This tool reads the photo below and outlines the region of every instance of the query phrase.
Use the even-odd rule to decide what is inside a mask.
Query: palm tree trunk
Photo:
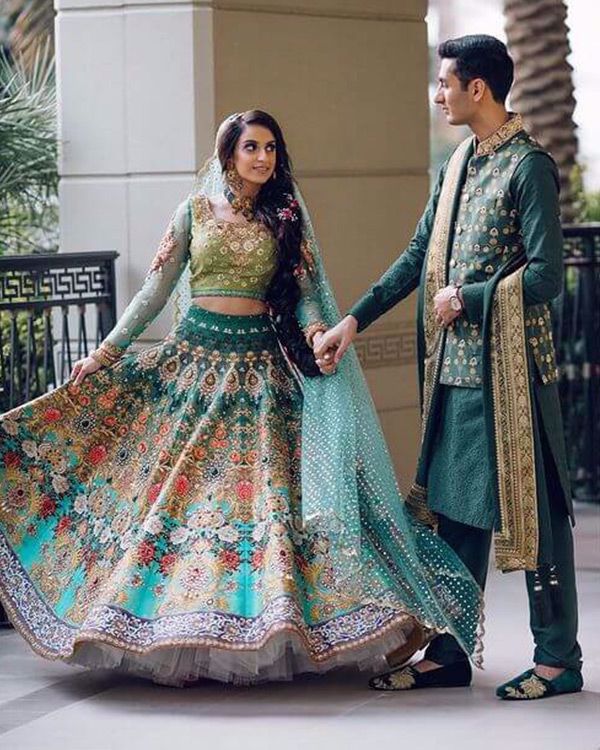
[[[53,54],[54,42],[54,21],[55,13],[52,0],[5,0],[2,14],[8,22],[9,29],[7,45],[12,56],[19,59],[26,70],[31,70],[35,64],[35,58],[49,48]]]
[[[574,221],[576,212],[574,191],[571,184],[572,174],[577,161],[578,143],[573,115],[575,104],[572,67],[567,61],[570,50],[566,20],[567,10],[564,0],[504,0],[505,24],[509,49],[515,63],[515,82],[511,96],[511,106],[523,116],[528,131],[552,154],[558,165],[561,184],[561,213],[564,222]]]

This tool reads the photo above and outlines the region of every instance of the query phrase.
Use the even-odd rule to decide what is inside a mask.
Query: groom
[[[513,81],[513,64],[504,44],[491,36],[475,35],[447,41],[438,48],[441,63],[436,99],[450,125],[468,125],[473,135],[463,142],[443,166],[410,245],[339,324],[323,335],[314,350],[322,365],[329,364],[333,349],[337,363],[358,333],[418,287],[419,370],[422,402],[422,443],[416,479],[406,501],[418,519],[436,526],[440,536],[456,551],[482,588],[485,584],[491,540],[494,535],[496,565],[503,571],[525,570],[536,665],[496,689],[502,700],[529,700],[582,690],[581,653],[577,640],[577,606],[571,529],[572,509],[559,404],[550,304],[562,289],[562,244],[558,198],[558,174],[552,158],[525,132],[520,116],[506,112],[505,101]],[[419,688],[470,685],[471,670],[467,657],[453,637],[443,633],[431,641],[421,662],[393,670],[370,681],[371,687],[381,690],[410,690]]]

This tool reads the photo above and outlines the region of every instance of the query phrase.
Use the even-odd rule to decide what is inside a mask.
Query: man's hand
[[[335,353],[335,349],[330,349],[326,351],[319,357],[317,356],[316,349],[325,334],[323,331],[317,331],[313,337],[313,351],[316,363],[320,371],[324,375],[330,375],[336,372],[336,365],[334,357]]]
[[[447,327],[458,317],[462,314],[464,307],[460,290],[451,285],[439,290],[434,297],[434,309],[437,321],[440,326]],[[457,296],[461,304],[461,309],[454,309],[450,301]]]
[[[324,364],[328,363],[327,355],[335,352],[333,359],[334,365],[338,364],[357,335],[358,322],[353,316],[348,315],[334,327],[327,331],[317,340],[315,340],[314,351],[319,367],[321,367],[320,361]]]

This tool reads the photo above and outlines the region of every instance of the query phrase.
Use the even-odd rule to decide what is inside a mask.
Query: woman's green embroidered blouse
[[[267,228],[257,221],[242,223],[216,220],[207,197],[200,196],[190,200],[192,234],[190,244],[190,254],[191,290],[192,296],[228,296],[245,297],[264,300],[267,290],[276,270],[277,261],[275,241]]]
[[[128,306],[114,328],[108,335],[94,355],[102,364],[109,364],[119,358],[125,349],[145,330],[167,303],[184,269],[189,261],[191,296],[235,296],[264,300],[277,266],[277,248],[273,236],[265,226],[257,221],[242,224],[216,220],[207,197],[197,196],[183,202],[176,211],[159,246],[143,285]],[[303,261],[296,275],[301,291],[301,299],[296,314],[309,337],[315,328],[323,328],[320,311],[314,300],[312,276],[309,259],[303,246]]]

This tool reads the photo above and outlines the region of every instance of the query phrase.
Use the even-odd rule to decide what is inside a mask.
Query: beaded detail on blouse
[[[191,296],[237,296],[264,300],[269,285],[275,273],[277,263],[275,242],[267,227],[256,221],[241,223],[220,220],[216,219],[207,197],[199,196],[191,200],[192,226],[190,249]]]

